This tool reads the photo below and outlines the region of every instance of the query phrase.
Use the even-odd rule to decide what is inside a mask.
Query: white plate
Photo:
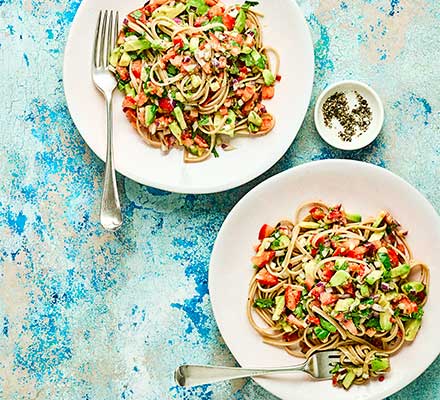
[[[409,232],[408,240],[416,258],[425,261],[431,268],[431,289],[421,330],[413,344],[404,346],[400,352],[391,358],[392,369],[383,382],[375,381],[363,386],[354,386],[348,391],[333,387],[331,381],[315,381],[303,374],[280,376],[254,379],[264,388],[283,399],[314,400],[318,399],[357,400],[381,399],[403,388],[423,372],[435,359],[440,351],[439,331],[440,325],[435,308],[440,302],[440,270],[438,266],[438,258],[440,238],[440,218],[426,199],[415,189],[403,180],[385,169],[357,161],[337,160],[326,160],[307,164],[291,169],[273,177],[259,185],[243,198],[230,213],[224,223],[217,238],[211,260],[209,276],[209,288],[214,314],[223,338],[239,364],[245,367],[261,367],[284,366],[294,364],[300,360],[290,356],[283,350],[264,344],[248,322],[246,315],[246,306],[248,286],[253,273],[250,261],[253,251],[252,246],[256,244],[259,229],[263,223],[274,224],[284,218],[292,218],[297,206],[306,201],[319,199],[331,204],[342,203],[347,210],[373,216],[382,209],[389,210]]]
[[[148,147],[131,127],[121,109],[122,97],[118,92],[114,100],[115,158],[116,169],[122,174],[140,183],[169,191],[185,193],[210,193],[234,188],[251,180],[263,173],[279,160],[292,143],[302,123],[310,101],[314,70],[313,46],[308,26],[295,0],[261,0],[258,9],[266,15],[263,22],[264,43],[277,48],[281,56],[281,82],[277,85],[275,98],[265,104],[277,121],[275,129],[267,136],[253,139],[239,138],[232,143],[239,149],[229,152],[220,152],[221,157],[217,159],[213,157],[205,163],[191,165],[183,163],[183,153],[175,149],[166,157],[159,150]],[[105,111],[103,99],[93,85],[90,74],[90,68],[93,36],[99,9],[119,9],[121,19],[131,11],[143,5],[143,0],[83,0],[71,28],[65,52],[64,65],[64,85],[67,102],[72,118],[80,133],[89,146],[101,159],[105,159]],[[242,1],[226,0],[226,4],[242,3]]]

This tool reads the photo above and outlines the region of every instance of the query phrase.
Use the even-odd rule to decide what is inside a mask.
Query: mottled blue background
[[[322,89],[334,81],[353,78],[362,80],[374,86],[383,99],[386,111],[385,128],[376,142],[362,151],[345,153],[331,149],[316,134],[310,109],[296,141],[281,161],[261,178],[241,188],[223,194],[196,196],[165,193],[119,177],[126,221],[123,228],[116,234],[104,233],[97,221],[103,165],[88,149],[71,121],[64,98],[62,80],[62,56],[69,27],[80,4],[79,0],[0,0],[0,64],[2,80],[0,91],[3,107],[0,116],[0,391],[2,399],[238,399],[274,399],[252,381],[239,381],[189,390],[178,389],[173,385],[172,372],[179,363],[190,362],[234,365],[234,361],[220,336],[213,318],[207,288],[207,268],[213,243],[223,220],[235,203],[260,181],[291,166],[323,158],[355,158],[385,167],[404,177],[427,197],[438,211],[440,207],[439,177],[440,173],[440,45],[439,41],[440,7],[438,0],[299,0],[312,31],[316,56],[316,78],[313,101]],[[416,381],[390,399],[440,399],[440,363],[439,359]]]

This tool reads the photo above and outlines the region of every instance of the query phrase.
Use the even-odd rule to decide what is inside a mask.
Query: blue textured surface
[[[220,336],[213,318],[207,288],[207,265],[214,240],[224,218],[236,202],[249,190],[265,178],[295,165],[323,158],[355,158],[389,168],[413,184],[440,210],[439,178],[440,174],[440,45],[439,40],[440,6],[437,0],[303,0],[299,2],[311,27],[316,53],[316,79],[313,98],[327,85],[341,79],[360,79],[376,88],[384,101],[386,112],[385,127],[380,137],[366,149],[351,154],[330,149],[314,130],[311,109],[294,144],[282,160],[263,177],[231,192],[208,196],[176,195],[141,186],[119,176],[126,223],[117,234],[104,233],[97,221],[103,165],[87,148],[70,119],[63,95],[62,78],[62,56],[68,30],[81,1],[55,0],[0,0],[0,67],[4,80],[0,90],[3,105],[0,120],[0,398],[5,399],[204,399],[273,399],[270,395],[251,381],[240,381],[188,390],[177,389],[172,382],[172,372],[179,363],[188,362],[234,365],[234,361]],[[440,363],[438,359],[420,378],[390,399],[440,399]]]

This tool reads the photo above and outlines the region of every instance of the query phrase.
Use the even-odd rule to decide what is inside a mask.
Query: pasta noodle
[[[118,87],[125,95],[122,109],[139,134],[149,145],[167,152],[175,147],[183,149],[185,162],[199,162],[207,159],[213,154],[218,157],[217,147],[232,151],[229,141],[231,137],[240,136],[254,137],[268,134],[275,126],[275,119],[266,109],[261,101],[274,97],[274,84],[280,79],[279,72],[280,56],[274,48],[263,46],[261,19],[262,15],[252,9],[258,2],[247,1],[243,4],[226,7],[216,0],[154,0],[128,15],[119,36],[117,44],[110,57],[111,68],[118,81]],[[272,67],[269,55],[276,61]]]
[[[406,238],[407,233],[388,212],[382,212],[375,218],[362,219],[360,215],[346,213],[340,205],[331,207],[321,202],[310,202],[299,207],[293,221],[281,221],[274,227],[264,224],[259,233],[260,243],[252,260],[256,270],[249,287],[247,314],[251,325],[262,337],[265,343],[282,348],[293,356],[307,358],[317,351],[337,349],[341,352],[339,363],[334,366],[334,383],[348,388],[353,384],[363,384],[373,376],[383,380],[383,375],[390,367],[389,356],[399,350],[405,342],[414,340],[420,327],[429,288],[429,269],[427,265],[414,259]],[[261,326],[256,316],[266,325]]]

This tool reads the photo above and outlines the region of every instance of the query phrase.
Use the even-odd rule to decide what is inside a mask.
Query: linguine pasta
[[[345,212],[340,205],[331,207],[321,202],[313,202],[300,206],[293,221],[283,220],[274,227],[264,224],[259,233],[260,243],[252,260],[256,270],[250,284],[247,312],[250,323],[262,337],[265,343],[282,348],[293,356],[308,358],[317,351],[337,349],[341,352],[340,360],[333,368],[333,382],[348,389],[352,384],[363,384],[373,376],[383,380],[383,375],[390,367],[389,356],[399,350],[406,341],[413,341],[420,327],[429,287],[429,269],[424,263],[415,260],[406,240],[407,233],[388,212],[381,212],[377,217],[362,220],[362,216]],[[256,314],[261,322],[257,322]]]

